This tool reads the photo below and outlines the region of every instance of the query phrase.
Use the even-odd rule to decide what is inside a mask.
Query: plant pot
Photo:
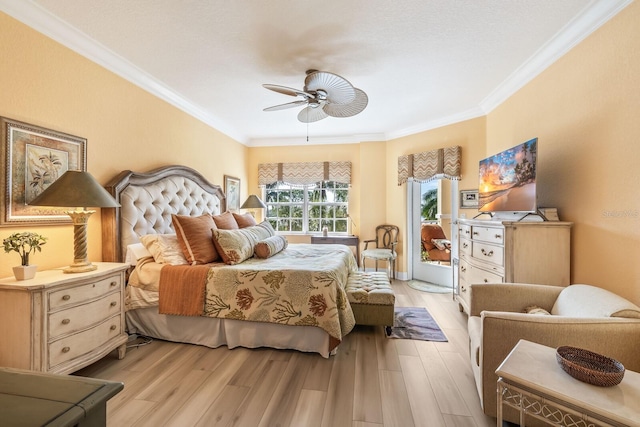
[[[30,265],[28,266],[17,266],[13,267],[13,272],[16,280],[26,280],[34,278],[37,270],[37,265]]]

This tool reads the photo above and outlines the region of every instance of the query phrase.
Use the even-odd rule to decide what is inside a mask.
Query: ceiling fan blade
[[[275,111],[280,110],[297,107],[304,105],[308,103],[306,100],[297,100],[299,101],[295,101],[288,103],[282,104],[269,107],[263,109],[263,111]]]
[[[305,123],[309,123],[321,120],[329,116],[321,108],[317,107],[308,106],[299,112],[298,117],[297,115],[299,121]]]
[[[327,93],[327,102],[338,104],[347,104],[351,102],[355,99],[355,88],[344,78],[333,73],[321,71],[315,71],[308,73],[305,79],[305,85],[304,90],[307,92],[314,91],[323,91]]]
[[[359,89],[355,88],[356,98],[350,103],[345,105],[341,104],[327,103],[322,108],[327,115],[334,117],[351,117],[363,111],[368,104],[368,97],[365,92]]]
[[[263,87],[276,92],[287,95],[292,96],[301,96],[307,99],[312,99],[316,98],[312,94],[296,89],[284,86],[277,85],[271,84],[262,84]]]

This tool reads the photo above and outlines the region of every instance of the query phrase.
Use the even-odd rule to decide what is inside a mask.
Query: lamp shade
[[[36,206],[77,207],[118,207],[120,206],[114,198],[87,172],[70,170],[65,173],[33,200],[28,204]]]
[[[263,209],[267,207],[263,201],[255,195],[250,195],[242,205],[240,208],[243,209]]]

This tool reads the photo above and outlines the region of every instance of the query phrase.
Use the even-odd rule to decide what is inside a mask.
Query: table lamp
[[[64,207],[75,209],[66,213],[71,217],[74,227],[74,263],[62,271],[66,273],[75,273],[91,271],[98,268],[88,260],[87,251],[87,226],[89,217],[96,211],[86,209],[89,207],[120,207],[117,201],[87,172],[69,170],[48,187],[29,204],[35,206]]]
[[[242,205],[239,209],[249,209],[253,210],[258,209],[263,209],[267,208],[266,204],[259,198],[255,195],[250,195]],[[252,213],[255,218],[255,213],[254,215],[252,211]]]

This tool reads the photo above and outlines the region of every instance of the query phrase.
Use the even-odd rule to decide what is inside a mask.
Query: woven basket
[[[618,384],[622,381],[625,370],[624,366],[616,360],[584,349],[567,346],[557,347],[556,358],[563,370],[573,377],[579,380],[593,385],[605,387],[613,386]]]

